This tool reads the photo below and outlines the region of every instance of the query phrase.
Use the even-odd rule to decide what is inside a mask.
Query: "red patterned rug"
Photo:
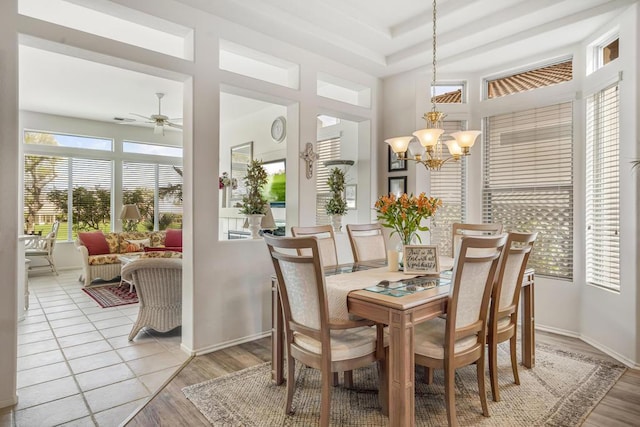
[[[112,285],[96,287],[83,288],[83,291],[96,301],[102,308],[112,307],[130,304],[138,303],[138,298],[134,287],[133,292],[129,292],[129,284],[125,284],[121,286],[117,285]]]

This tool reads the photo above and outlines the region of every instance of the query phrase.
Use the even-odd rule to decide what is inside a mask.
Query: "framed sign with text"
[[[405,245],[403,251],[404,274],[440,274],[438,256],[438,250],[436,245]]]

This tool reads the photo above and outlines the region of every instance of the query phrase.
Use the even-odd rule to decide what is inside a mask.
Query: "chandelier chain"
[[[435,98],[436,74],[436,67],[437,57],[436,53],[437,49],[436,20],[437,15],[436,6],[436,0],[433,0],[433,11],[432,9],[433,21],[432,49],[433,56],[432,63],[433,70],[432,75],[431,95],[432,99],[432,109],[435,113],[436,109]]]

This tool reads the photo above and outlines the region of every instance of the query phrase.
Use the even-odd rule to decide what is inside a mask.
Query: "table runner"
[[[325,277],[329,315],[331,321],[349,320],[351,318],[348,312],[347,301],[348,293],[354,290],[358,290],[373,286],[383,280],[387,280],[391,282],[417,277],[417,274],[405,274],[400,271],[396,272],[392,272],[385,266],[380,268],[370,269],[346,274],[342,274]]]

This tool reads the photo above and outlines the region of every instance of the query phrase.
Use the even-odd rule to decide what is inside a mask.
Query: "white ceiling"
[[[432,2],[423,0],[177,0],[181,3],[214,13],[226,19],[380,77],[431,65],[432,31]],[[583,40],[637,0],[439,0],[438,5],[437,31],[438,73],[472,73],[516,63],[527,64],[533,56],[552,51],[556,52]],[[113,117],[134,118],[127,113],[148,115],[157,113],[156,92],[163,92],[162,113],[172,117],[182,117],[182,84],[176,82],[24,46],[20,47],[20,109],[113,122]],[[221,111],[248,111],[251,104],[237,104]],[[90,0],[66,0],[75,4],[88,4]],[[227,97],[241,103],[245,98]]]

